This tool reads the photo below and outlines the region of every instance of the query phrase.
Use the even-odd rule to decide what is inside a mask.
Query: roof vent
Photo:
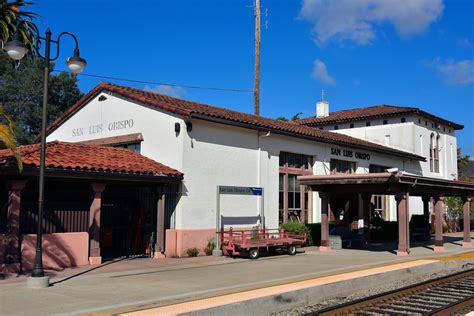
[[[328,102],[324,100],[324,90],[322,90],[321,93],[322,94],[321,101],[317,102],[316,105],[316,117],[325,117],[329,116],[329,104]]]

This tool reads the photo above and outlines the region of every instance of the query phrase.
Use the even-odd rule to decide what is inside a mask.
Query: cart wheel
[[[296,255],[296,246],[292,245],[288,247],[288,254],[291,255]]]
[[[259,252],[258,248],[254,248],[249,250],[249,255],[250,259],[257,259],[259,256]]]

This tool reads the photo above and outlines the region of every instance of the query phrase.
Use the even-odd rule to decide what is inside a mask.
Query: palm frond
[[[4,143],[5,146],[12,151],[17,161],[18,167],[21,173],[23,168],[21,157],[17,149],[16,141],[14,133],[15,125],[11,119],[7,115],[2,107],[0,107],[0,118],[4,120],[7,124],[2,124],[0,121],[0,142]]]

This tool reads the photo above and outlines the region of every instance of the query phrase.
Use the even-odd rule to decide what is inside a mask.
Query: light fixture
[[[82,72],[86,66],[87,64],[86,60],[80,57],[79,50],[80,49],[76,48],[74,50],[74,55],[66,60],[66,64],[69,68],[72,73],[77,74]]]
[[[24,57],[28,50],[27,46],[25,44],[18,40],[19,34],[16,32],[13,37],[13,39],[5,44],[4,49],[7,53],[9,57],[15,60],[20,60]]]

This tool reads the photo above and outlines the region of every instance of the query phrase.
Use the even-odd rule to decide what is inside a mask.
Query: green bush
[[[214,240],[214,238],[210,238],[212,239],[209,239],[207,244],[204,250],[205,254],[208,256],[212,255],[212,253],[216,246],[216,244]]]
[[[186,254],[190,257],[196,257],[198,256],[200,251],[199,250],[198,248],[194,247],[190,248],[187,248],[185,252],[186,252]]]
[[[290,222],[279,225],[281,229],[282,228],[287,232],[298,232],[305,231],[307,236],[307,240],[306,244],[307,246],[311,246],[313,245],[313,241],[310,229],[303,223],[299,222]]]

